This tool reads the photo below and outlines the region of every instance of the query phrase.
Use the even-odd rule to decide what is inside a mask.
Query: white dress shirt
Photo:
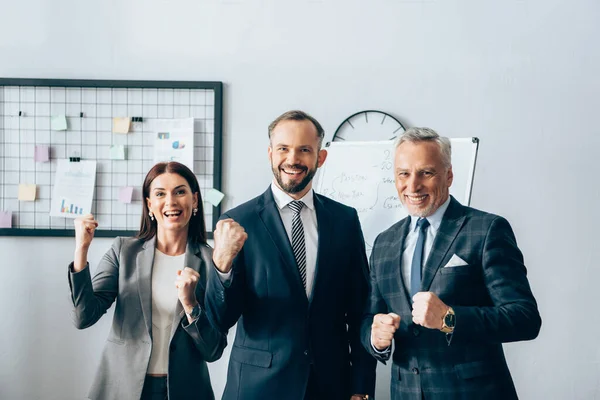
[[[316,266],[318,243],[318,228],[316,212],[314,205],[314,192],[312,188],[298,201],[302,201],[304,205],[300,212],[300,217],[302,221],[305,239],[306,259],[306,295],[310,299],[313,285]],[[287,205],[295,200],[284,192],[273,182],[271,185],[271,189],[290,243],[292,242],[292,226],[293,212]]]
[[[411,216],[410,228],[404,242],[401,265],[401,268],[404,285],[408,293],[410,293],[411,271],[412,260],[418,237],[418,230],[416,224],[419,218],[416,216]],[[442,221],[444,213],[448,207],[451,198],[449,197],[434,213],[426,218],[430,225],[426,230],[425,243],[424,241],[423,267],[426,263],[434,241]]]

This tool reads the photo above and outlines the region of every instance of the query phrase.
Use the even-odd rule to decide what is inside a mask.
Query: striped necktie
[[[292,247],[304,288],[306,288],[306,253],[304,231],[300,213],[304,205],[303,201],[291,201],[288,205],[293,212],[292,225]]]

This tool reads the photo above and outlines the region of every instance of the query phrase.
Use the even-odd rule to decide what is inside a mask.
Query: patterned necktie
[[[300,213],[304,205],[303,201],[291,201],[288,205],[293,212],[292,227],[292,247],[304,288],[306,288],[306,255],[304,231]]]
[[[411,298],[420,291],[422,276],[423,253],[425,240],[426,230],[429,225],[428,219],[423,218],[419,218],[417,222],[417,228],[419,228],[418,238],[416,244],[412,260],[411,267],[411,282],[410,286],[411,290]]]

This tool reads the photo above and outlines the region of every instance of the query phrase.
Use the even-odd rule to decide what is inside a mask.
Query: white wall
[[[409,126],[429,126],[448,136],[479,136],[481,142],[471,205],[506,216],[512,223],[529,269],[529,276],[544,321],[541,334],[535,341],[504,346],[519,394],[524,399],[600,399],[600,357],[597,283],[600,279],[598,235],[600,193],[598,188],[600,133],[596,123],[600,107],[599,2],[595,0],[507,0],[503,1],[417,0],[214,0],[85,2],[70,0],[2,1],[0,31],[0,77],[183,80],[220,80],[225,82],[224,189],[227,209],[263,192],[271,178],[266,156],[266,126],[280,112],[296,107],[310,112],[322,122],[329,135],[346,116],[363,109],[374,108],[393,112]],[[0,238],[0,399],[81,399],[87,391],[110,320],[106,318],[88,331],[76,331],[70,323],[66,266],[74,249],[72,238],[6,238]],[[222,392],[227,361],[221,360],[210,369],[217,393]],[[110,240],[96,240],[91,259],[96,261],[109,246]],[[254,179],[248,179],[248,170],[254,169]]]

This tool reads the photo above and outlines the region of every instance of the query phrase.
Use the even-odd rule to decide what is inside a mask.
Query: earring
[[[149,216],[152,222],[153,220],[154,222],[154,216],[152,212],[153,211],[149,211]]]
[[[193,211],[193,216],[196,216],[198,211],[198,208],[194,208]]]

